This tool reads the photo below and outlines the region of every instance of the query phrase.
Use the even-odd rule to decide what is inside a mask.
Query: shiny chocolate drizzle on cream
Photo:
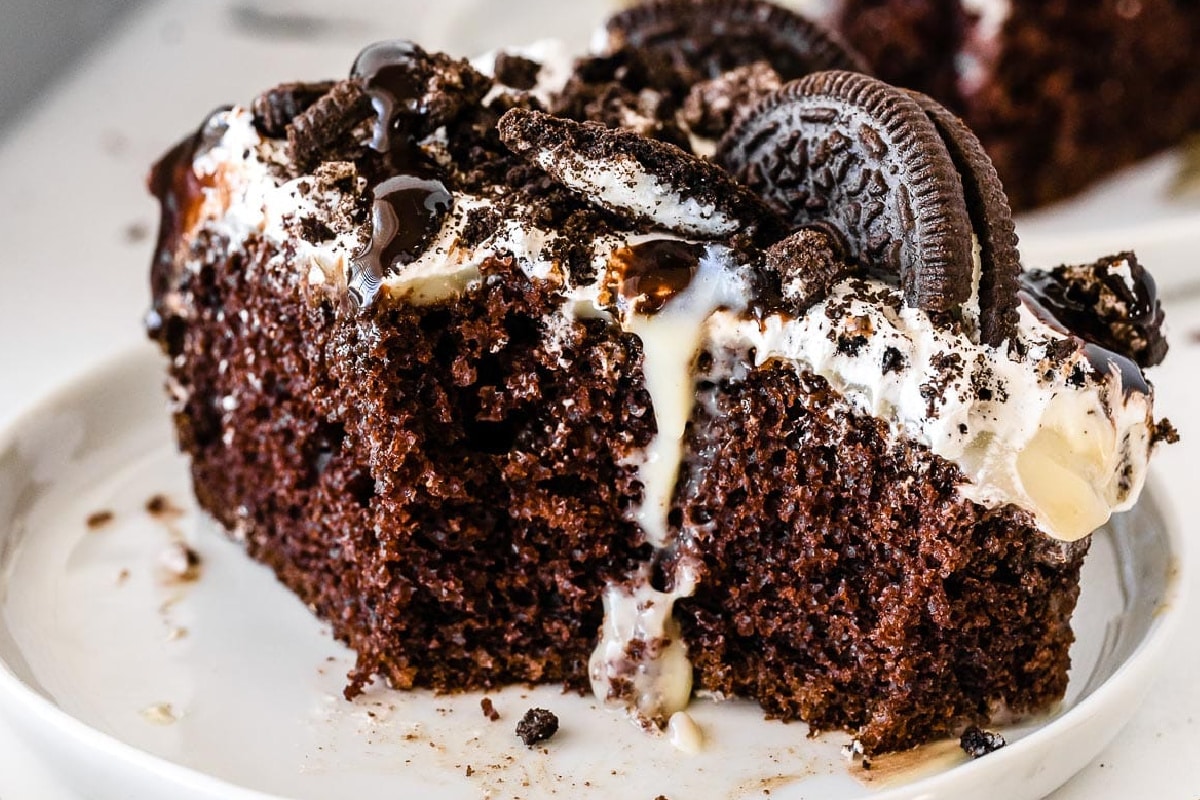
[[[376,113],[370,146],[380,156],[377,167],[371,170],[372,192],[371,232],[368,243],[351,257],[348,273],[348,294],[354,306],[360,309],[370,306],[388,274],[420,257],[440,230],[454,199],[418,145],[429,71],[428,56],[420,47],[408,41],[389,41],[373,44],[358,54],[350,76],[361,81]]]
[[[193,168],[196,157],[220,141],[226,130],[224,115],[231,107],[225,106],[213,111],[193,134],[178,143],[153,165],[147,179],[147,188],[160,204],[160,222],[151,269],[151,290],[153,305],[145,320],[150,337],[159,338],[168,327],[173,313],[167,306],[174,295],[172,289],[178,286],[181,267],[177,252],[184,238],[197,223],[204,200],[204,190],[213,186],[214,176],[200,177]]]

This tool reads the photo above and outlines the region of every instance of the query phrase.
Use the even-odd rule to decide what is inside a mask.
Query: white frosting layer
[[[708,326],[709,347],[730,352],[735,361],[752,352],[755,367],[777,360],[826,378],[859,412],[885,421],[894,437],[914,440],[959,466],[970,481],[960,488],[964,496],[991,509],[1010,503],[1030,511],[1043,531],[1063,540],[1077,540],[1105,522],[1112,511],[1129,508],[1141,489],[1149,454],[1150,398],[1138,391],[1126,395],[1119,372],[1097,375],[1084,353],[1078,351],[1066,366],[1047,358],[1049,346],[1065,338],[1022,307],[1019,338],[1028,351],[1019,361],[1000,349],[980,345],[934,324],[923,311],[900,306],[899,290],[882,282],[851,279],[834,287],[830,296],[798,319],[776,314],[759,321],[724,312],[716,313]],[[1062,478],[1052,491],[1046,489],[1047,469]],[[883,303],[862,299],[865,293],[889,296]],[[1082,387],[1069,383],[1080,374],[1087,376]]]

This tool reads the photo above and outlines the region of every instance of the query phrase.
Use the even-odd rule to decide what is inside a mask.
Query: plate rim
[[[1105,714],[1122,693],[1132,693],[1137,701],[1145,696],[1180,625],[1181,613],[1188,606],[1189,594],[1184,576],[1191,574],[1193,554],[1185,536],[1178,509],[1152,465],[1140,503],[1151,497],[1163,524],[1169,557],[1165,588],[1146,633],[1112,675],[1086,697],[1043,726],[988,757],[956,765],[951,769],[869,794],[870,800],[932,800],[948,787],[940,784],[968,780],[975,782],[1005,774],[1010,764],[1037,752],[1066,729],[1077,728]],[[4,657],[0,655],[0,714],[19,731],[22,722],[40,724],[44,732],[64,737],[75,746],[109,758],[110,769],[134,769],[188,792],[234,800],[292,800],[285,796],[253,789],[153,754],[90,725],[66,711],[20,678]],[[61,407],[84,395],[90,387],[110,386],[114,373],[145,371],[153,360],[164,362],[162,354],[148,342],[124,349],[101,360],[40,395],[0,425],[0,453],[16,447],[19,429],[38,422],[48,409]],[[1112,734],[1087,747],[1087,758],[1069,771],[1067,780],[1102,752],[1128,723],[1141,703],[1127,702],[1110,729]],[[33,748],[44,762],[44,753]]]

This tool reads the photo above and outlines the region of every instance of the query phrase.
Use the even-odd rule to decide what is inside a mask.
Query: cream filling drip
[[[655,314],[641,314],[629,307],[621,316],[621,328],[638,336],[643,346],[643,372],[654,410],[657,433],[638,461],[639,476],[644,488],[644,497],[635,516],[648,541],[657,548],[665,547],[669,539],[668,515],[683,454],[683,436],[695,402],[694,364],[701,342],[706,321],[720,308],[739,315],[745,309],[750,291],[747,277],[733,268],[730,251],[724,245],[709,245],[700,261],[697,272],[685,290]]]

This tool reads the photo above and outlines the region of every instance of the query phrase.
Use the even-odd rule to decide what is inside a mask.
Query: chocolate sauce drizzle
[[[192,135],[179,142],[152,167],[147,180],[147,188],[160,204],[160,223],[151,268],[151,291],[153,305],[146,318],[147,331],[151,338],[159,339],[169,331],[172,312],[168,303],[179,284],[182,266],[176,254],[184,237],[196,224],[204,198],[204,189],[212,186],[212,180],[199,178],[194,169],[194,161],[200,153],[212,147],[223,135],[226,128],[220,116],[230,108],[222,107],[212,112]]]
[[[369,170],[373,196],[370,239],[366,245],[352,256],[348,272],[348,294],[353,305],[360,310],[371,305],[386,277],[398,267],[417,260],[441,229],[454,198],[437,176],[437,171],[421,151],[418,142],[423,121],[430,69],[428,54],[412,42],[400,40],[375,43],[358,54],[351,71],[351,78],[360,80],[376,113],[370,146],[380,157]]]
[[[1133,360],[1143,367],[1153,366],[1161,362],[1167,351],[1167,343],[1162,334],[1162,310],[1157,295],[1156,284],[1151,274],[1139,265],[1132,253],[1123,253],[1086,266],[1060,267],[1053,270],[1028,270],[1021,275],[1023,291],[1073,334]],[[1118,263],[1125,268],[1120,271],[1114,268]]]
[[[669,239],[656,239],[619,249],[611,256],[617,283],[615,288],[622,297],[636,300],[635,309],[637,313],[649,315],[659,312],[672,298],[686,291],[699,268],[700,260],[706,250],[704,245]]]
[[[441,181],[423,179],[407,175],[400,175],[385,180],[373,188],[372,223],[371,238],[365,249],[355,253],[350,262],[350,278],[348,290],[356,307],[365,307],[377,293],[384,276],[396,266],[412,263],[422,254],[441,228],[453,198]]]

